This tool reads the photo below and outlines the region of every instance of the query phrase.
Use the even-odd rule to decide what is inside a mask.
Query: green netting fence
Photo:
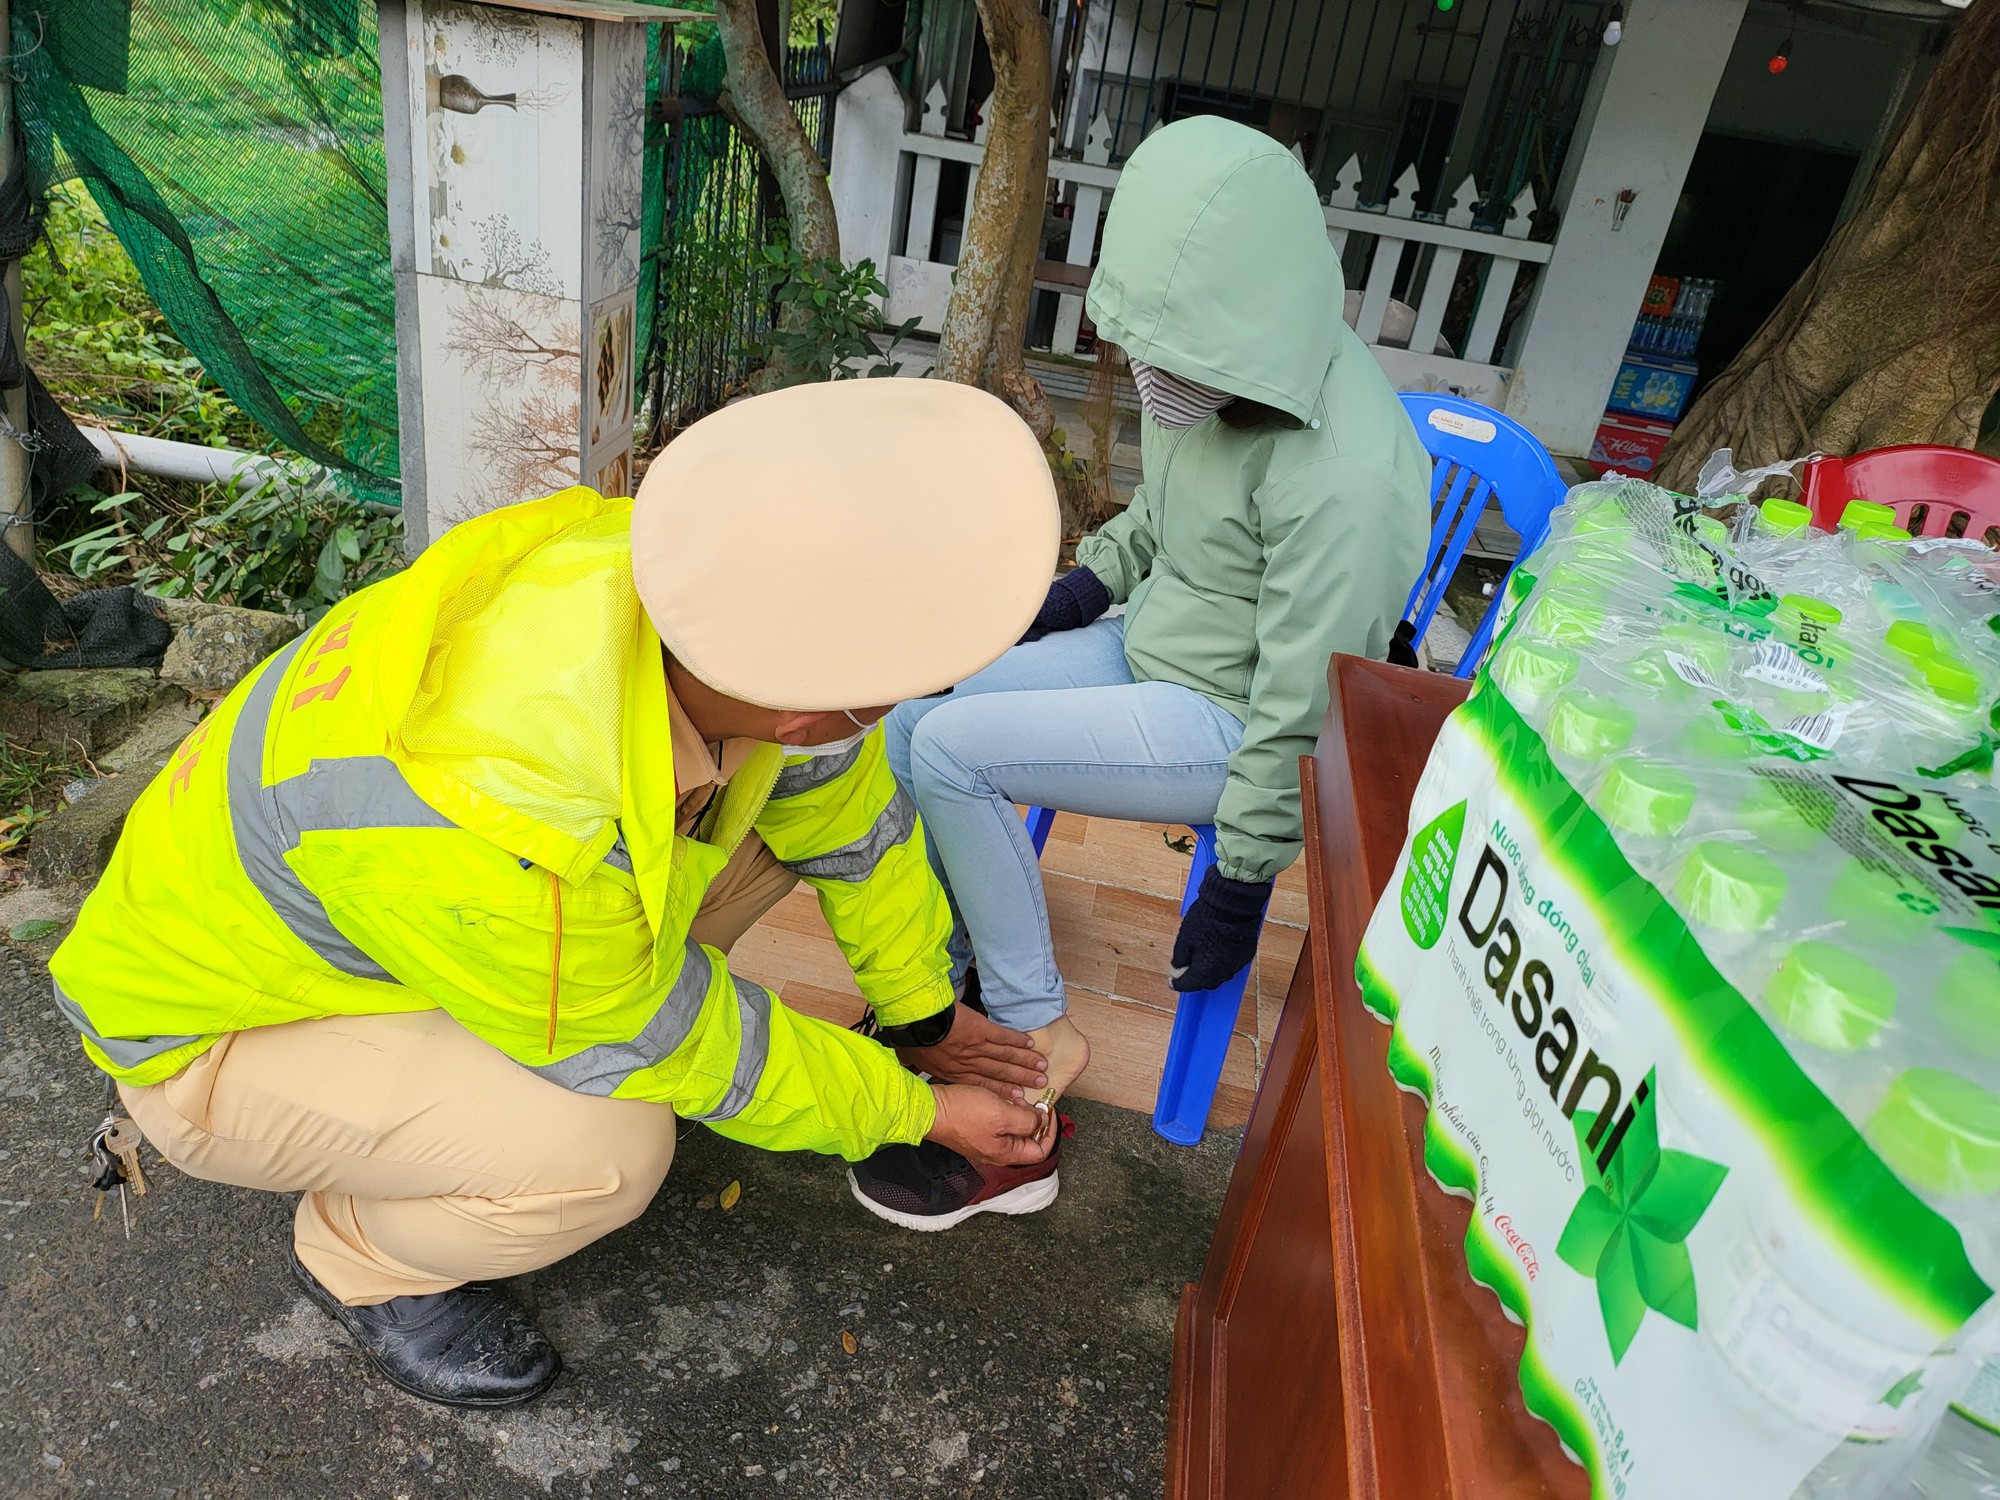
[[[105,214],[176,334],[223,389],[281,445],[345,473],[358,490],[395,498],[397,465],[393,321],[380,90],[373,3],[368,0],[301,0],[296,5],[243,0],[14,0],[13,47],[31,174],[37,189],[73,176],[82,180]]]
[[[32,185],[39,192],[72,177],[86,184],[178,337],[219,385],[281,445],[337,470],[359,494],[393,501],[399,493],[394,328],[377,35],[374,0],[13,0],[13,48]],[[777,207],[754,152],[714,106],[722,65],[712,27],[652,28],[644,255],[637,335],[656,430],[698,416],[746,366],[763,317],[760,290],[745,278]],[[823,45],[793,49],[786,67],[824,152],[829,140],[832,86]]]

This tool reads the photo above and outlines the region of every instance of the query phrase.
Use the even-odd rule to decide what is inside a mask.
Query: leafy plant
[[[13,806],[14,812],[0,817],[0,856],[18,850],[59,804],[60,792],[71,782],[89,774],[82,757],[72,743],[55,750],[33,748],[0,739],[0,807]]]
[[[23,803],[14,813],[0,819],[0,853],[11,852],[26,842],[36,828],[51,815],[28,803]]]
[[[780,241],[763,247],[761,269],[767,294],[776,309],[776,326],[765,335],[756,352],[767,361],[771,387],[828,379],[890,376],[900,372],[901,362],[891,358],[897,346],[918,325],[915,317],[891,328],[885,323],[875,300],[888,295],[871,259],[848,266],[831,257],[806,263],[788,242]],[[887,348],[878,348],[874,336],[888,334]]]
[[[810,45],[833,33],[838,9],[837,0],[792,0],[788,40],[793,47]]]
[[[103,582],[122,576],[151,594],[317,617],[343,596],[396,569],[401,563],[402,517],[370,507],[298,469],[259,459],[255,484],[204,486],[187,502],[173,496],[122,492],[96,503],[92,513],[112,517],[108,523],[49,549],[82,581]]]
[[[44,236],[23,259],[24,311],[28,360],[59,403],[77,416],[123,430],[206,445],[257,448],[269,441],[204,374],[200,365],[172,333],[118,239],[81,184],[67,184],[51,192]]]

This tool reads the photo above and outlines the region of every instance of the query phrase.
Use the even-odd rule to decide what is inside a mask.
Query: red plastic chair
[[[1899,524],[1916,536],[1962,535],[2000,549],[2000,460],[1970,450],[1936,445],[1897,445],[1846,457],[1820,457],[1807,464],[1802,479],[1802,501],[1812,510],[1816,526],[1833,530],[1846,503],[1855,498],[1893,506]]]

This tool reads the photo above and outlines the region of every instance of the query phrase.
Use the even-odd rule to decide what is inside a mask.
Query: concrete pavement
[[[0,954],[0,1493],[22,1497],[93,1495],[128,1500],[393,1500],[397,1497],[659,1496],[702,1500],[789,1495],[821,1500],[1000,1495],[1015,1500],[1148,1500],[1161,1492],[1172,1322],[1179,1285],[1197,1274],[1238,1138],[1222,1132],[1194,1151],[1168,1146],[1140,1115],[1080,1102],[1057,1205],[1032,1219],[979,1218],[945,1235],[914,1235],[866,1216],[850,1198],[839,1162],[759,1153],[687,1126],[670,1181],[641,1221],[521,1284],[568,1359],[566,1375],[540,1403],[506,1415],[464,1414],[430,1406],[390,1389],[290,1283],[281,1260],[291,1200],[193,1181],[161,1163],[124,1239],[114,1197],[93,1223],[86,1138],[102,1112],[102,1087],[50,1002],[43,944]],[[732,1180],[743,1192],[729,1212],[717,1200]]]

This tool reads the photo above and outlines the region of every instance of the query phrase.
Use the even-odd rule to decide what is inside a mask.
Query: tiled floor
[[[1174,1000],[1165,978],[1190,856],[1167,846],[1167,836],[1186,841],[1186,829],[1089,819],[1063,814],[1055,824],[1042,862],[1058,957],[1072,996],[1072,1014],[1093,1045],[1092,1063],[1073,1091],[1080,1095],[1151,1113],[1171,1026]],[[794,1008],[845,1024],[859,1016],[859,993],[809,891],[796,890],[737,944],[731,966],[778,991]],[[1211,1119],[1217,1125],[1240,1124],[1245,1118],[1304,935],[1306,908],[1303,865],[1294,863],[1278,885]]]

